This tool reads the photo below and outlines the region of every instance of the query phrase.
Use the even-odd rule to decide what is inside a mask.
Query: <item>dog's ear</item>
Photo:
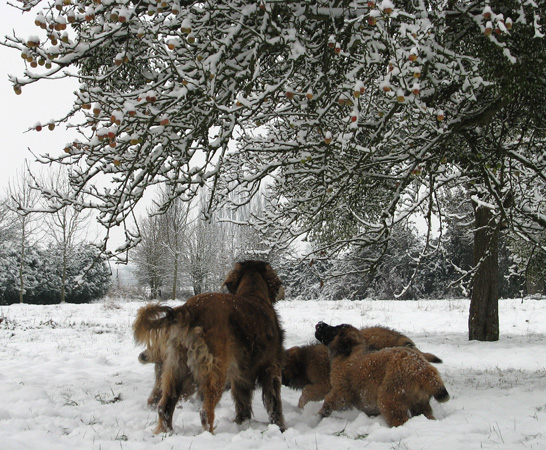
[[[230,294],[235,294],[241,279],[241,264],[237,263],[232,271],[228,275],[223,284],[227,289]]]
[[[284,289],[282,285],[282,282],[270,265],[271,264],[265,263],[265,274],[266,282],[268,287],[269,295],[269,299],[273,305],[276,301],[284,299]]]
[[[348,327],[340,330],[339,332],[330,345],[330,349],[332,356],[341,355],[346,356],[350,355],[354,347],[362,342],[358,335],[352,327]]]

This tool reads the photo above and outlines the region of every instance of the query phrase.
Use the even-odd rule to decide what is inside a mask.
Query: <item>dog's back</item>
[[[191,313],[187,325],[189,329],[197,327],[201,329],[202,337],[207,346],[206,351],[213,355],[215,359],[226,365],[226,370],[230,370],[230,377],[243,378],[253,377],[258,370],[263,366],[282,359],[282,349],[283,333],[274,310],[272,306],[260,300],[249,297],[242,297],[231,294],[202,294],[189,299],[185,305]]]
[[[283,362],[283,384],[294,389],[303,389],[306,385],[316,383],[329,378],[329,364],[327,347],[322,344],[318,343],[302,346],[294,346],[285,351]]]
[[[440,401],[447,401],[449,396],[437,369],[433,366],[415,349],[399,347],[386,348],[376,351],[372,351],[364,344],[354,348],[352,353],[343,363],[345,375],[354,382],[358,381],[354,387],[361,390],[371,386],[377,386],[377,391],[373,393],[375,399],[377,394],[401,391],[406,387],[405,392],[407,397],[415,396],[420,399],[426,397],[426,401],[433,397]]]
[[[377,350],[394,347],[404,347],[411,348],[422,354],[427,361],[435,363],[442,363],[442,360],[433,354],[421,352],[410,338],[397,331],[387,327],[378,326],[362,328],[360,331],[370,349]]]

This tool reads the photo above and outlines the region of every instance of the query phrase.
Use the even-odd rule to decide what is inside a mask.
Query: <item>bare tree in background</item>
[[[143,239],[133,252],[133,261],[137,266],[137,276],[141,283],[150,286],[152,297],[158,296],[161,289],[169,287],[170,299],[176,299],[182,287],[191,289],[193,294],[219,290],[223,280],[235,260],[249,258],[257,258],[268,259],[268,246],[261,235],[247,224],[247,220],[252,216],[260,215],[263,210],[263,197],[258,196],[236,210],[221,207],[210,219],[205,219],[206,198],[202,195],[199,199],[199,205],[193,206],[192,202],[183,202],[179,199],[172,202],[162,214],[158,214],[158,209],[149,209],[146,217],[139,219],[138,224]],[[162,192],[159,196],[157,204],[161,204],[166,193]]]
[[[140,226],[142,240],[140,245],[135,249],[134,256],[134,261],[137,266],[137,278],[142,282],[144,280],[150,289],[150,298],[161,298],[161,287],[163,286],[166,272],[165,257],[165,250],[163,244],[162,223],[163,217],[155,215],[149,215]]]
[[[4,243],[11,240],[15,240],[17,233],[17,223],[15,213],[8,207],[9,201],[7,198],[2,198],[0,201],[0,244]]]
[[[217,268],[218,257],[222,254],[222,237],[220,228],[215,220],[205,221],[199,217],[194,220],[191,226],[189,232],[186,249],[183,259],[185,270],[189,277],[191,285],[193,289],[194,295],[210,290],[217,290],[219,286],[214,289],[212,280],[211,279],[215,268]]]
[[[162,223],[162,243],[165,253],[165,257],[168,262],[167,267],[168,273],[165,280],[171,284],[171,292],[170,296],[172,300],[176,299],[180,287],[183,256],[186,251],[188,230],[190,221],[191,204],[183,202],[181,199],[175,199],[170,205],[166,212],[160,219]]]
[[[24,270],[25,253],[30,240],[36,237],[40,231],[42,224],[40,220],[41,214],[34,212],[28,212],[36,208],[40,200],[40,193],[31,187],[32,178],[26,170],[19,170],[10,181],[7,189],[8,195],[8,207],[14,214],[16,226],[20,261],[18,270],[19,274],[19,297],[20,303],[24,302],[25,283]]]
[[[49,233],[49,235],[60,252],[61,273],[60,300],[64,304],[66,297],[67,271],[69,264],[69,260],[73,255],[76,244],[87,238],[88,228],[89,223],[92,213],[90,210],[83,210],[71,204],[60,208],[55,205],[53,207],[53,212],[44,215],[44,223]],[[67,172],[64,167],[58,167],[57,169],[49,172],[43,176],[40,184],[52,192],[56,192],[60,196],[68,196],[70,192],[70,186]],[[54,200],[59,197],[54,197]]]

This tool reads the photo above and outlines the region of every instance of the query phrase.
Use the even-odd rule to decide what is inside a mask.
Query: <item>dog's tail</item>
[[[434,398],[439,402],[441,403],[446,402],[450,399],[450,395],[444,385],[441,388],[437,390],[435,394],[433,394]]]
[[[443,362],[442,359],[441,359],[435,355],[430,353],[425,353],[423,352],[422,354],[427,361],[433,363],[441,363]]]
[[[135,342],[139,344],[144,344],[148,347],[141,355],[145,354],[147,362],[155,362],[161,360],[161,354],[171,324],[175,322],[176,318],[175,310],[171,307],[157,303],[153,303],[143,307],[138,310],[136,318],[133,324],[133,333]],[[139,361],[144,362],[139,355]]]
[[[139,309],[135,320],[133,324],[133,330],[135,342],[142,344],[147,344],[151,337],[151,335],[154,331],[159,330],[175,322],[175,314],[172,307],[157,303],[153,303],[145,306]]]
[[[434,397],[438,402],[442,403],[446,402],[451,398],[438,371],[435,367],[430,364],[427,364],[428,368],[423,374],[424,376],[422,379],[427,387],[426,389],[430,395]]]
[[[146,344],[147,350],[139,355],[139,360],[145,359],[151,362],[162,361],[162,353],[167,352],[170,347],[186,352],[186,363],[194,379],[202,380],[209,375],[215,366],[215,359],[209,348],[204,336],[204,329],[199,326],[189,326],[191,313],[183,306],[175,308],[157,303],[153,303],[139,309],[133,327],[135,343]],[[171,332],[172,326],[176,326],[175,331]]]

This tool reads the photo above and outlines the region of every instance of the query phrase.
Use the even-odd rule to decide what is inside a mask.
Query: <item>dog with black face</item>
[[[377,351],[370,349],[360,331],[351,325],[345,324],[332,327],[320,321],[316,326],[315,338],[328,347],[330,363],[330,376],[331,390],[326,396],[319,415],[326,417],[336,410],[343,410],[355,407],[371,416],[381,414],[390,426],[401,426],[411,417],[422,414],[429,419],[434,420],[430,400],[433,396],[439,403],[449,401],[449,395],[437,370],[418,352],[411,348],[387,348]]]

